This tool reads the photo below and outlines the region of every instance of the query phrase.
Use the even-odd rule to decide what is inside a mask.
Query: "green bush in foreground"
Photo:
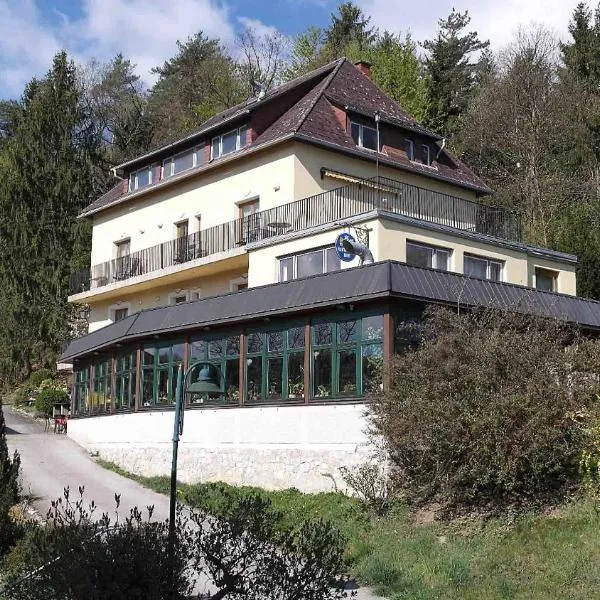
[[[520,315],[484,312],[459,315],[446,310],[437,309],[427,312],[423,339],[419,348],[399,356],[391,368],[392,390],[373,400],[372,419],[375,431],[385,439],[392,463],[395,486],[413,503],[439,502],[447,510],[464,511],[479,509],[495,512],[509,507],[520,508],[560,500],[568,490],[579,484],[579,462],[587,441],[586,425],[598,413],[600,346],[598,342],[578,338],[575,332],[557,323]]]

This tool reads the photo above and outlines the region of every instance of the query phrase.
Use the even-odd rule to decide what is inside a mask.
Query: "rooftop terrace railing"
[[[259,212],[244,218],[240,218],[149,247],[72,274],[70,284],[70,293],[75,294],[147,274],[288,233],[303,231],[317,226],[336,222],[376,210],[386,211],[391,213],[456,229],[490,236],[520,243],[522,234],[520,217],[514,212],[385,178],[380,177],[361,181]]]

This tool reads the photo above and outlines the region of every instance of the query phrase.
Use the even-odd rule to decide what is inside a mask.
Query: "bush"
[[[55,378],[54,373],[49,369],[43,368],[33,372],[29,377],[28,382],[33,389],[39,387],[42,382],[47,380],[51,380]]]
[[[19,387],[14,394],[14,401],[17,406],[25,404],[29,399],[32,395],[35,389],[31,385],[27,383]]]
[[[67,392],[63,389],[55,387],[45,387],[38,394],[35,401],[35,407],[38,412],[47,417],[53,416],[52,415],[54,405],[62,403],[68,403],[69,399]]]
[[[390,391],[374,399],[372,410],[373,429],[385,439],[393,466],[394,483],[414,503],[440,502],[445,509],[464,511],[474,508],[495,511],[511,506],[518,508],[557,500],[579,481],[579,462],[586,443],[586,425],[597,411],[599,343],[579,339],[575,332],[557,323],[514,314],[479,312],[460,316],[442,308],[426,312],[423,339],[419,348],[399,356],[391,368],[392,384]]]

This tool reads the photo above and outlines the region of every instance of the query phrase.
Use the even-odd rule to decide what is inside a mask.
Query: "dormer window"
[[[409,161],[414,161],[414,142],[410,139],[405,139],[404,141],[406,154]]]
[[[201,164],[201,149],[195,148],[183,152],[167,159],[163,163],[163,178],[167,178],[194,167]]]
[[[228,154],[240,149],[246,145],[248,127],[244,125],[244,126],[213,138],[211,148],[211,160]]]
[[[138,170],[130,174],[129,183],[129,191],[131,192],[142,188],[152,184],[152,166],[148,166]]]
[[[430,166],[431,164],[431,150],[429,146],[425,144],[421,145],[421,159],[423,163],[424,164]]]
[[[357,146],[371,150],[377,151],[377,130],[374,128],[366,125],[351,121],[350,126],[352,137]]]

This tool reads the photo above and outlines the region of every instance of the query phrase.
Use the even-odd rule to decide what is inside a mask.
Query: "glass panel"
[[[169,396],[168,382],[169,376],[169,369],[162,369],[158,371],[158,391],[157,404],[165,404],[168,402]]]
[[[376,130],[369,127],[363,126],[362,141],[362,146],[369,149],[373,150],[377,150],[377,134]]]
[[[155,353],[156,349],[154,348],[145,348],[142,350],[142,354],[143,364],[146,365],[153,365],[154,363],[155,357]]]
[[[288,330],[288,348],[300,348],[304,347],[305,327],[293,327]]]
[[[208,345],[208,355],[210,359],[220,359],[223,353],[223,340],[211,340]]]
[[[448,271],[449,267],[449,258],[450,254],[448,251],[436,249],[435,254],[435,268]]]
[[[267,384],[267,399],[271,400],[274,399],[281,399],[282,395],[283,362],[282,356],[277,358],[269,358],[268,361]]]
[[[314,365],[313,372],[314,379],[313,382],[313,395],[317,398],[325,398],[331,396],[332,364],[331,350],[320,350],[313,352]]]
[[[543,291],[554,291],[555,287],[555,279],[554,275],[546,271],[536,270],[536,289]]]
[[[255,357],[247,359],[247,370],[246,374],[247,388],[247,398],[248,402],[254,402],[262,400],[262,357]]]
[[[240,340],[239,336],[229,336],[226,341],[226,352],[228,356],[236,355],[240,355]]]
[[[263,336],[261,333],[253,332],[248,335],[248,353],[258,353],[262,351],[263,345]]]
[[[341,262],[334,247],[325,250],[326,258],[326,272],[330,272],[337,271],[341,269]]]
[[[407,243],[407,252],[406,261],[408,265],[419,267],[432,268],[433,250],[427,247],[410,243]]]
[[[414,146],[412,140],[405,140],[405,149],[407,156],[408,160],[414,160]]]
[[[226,361],[225,384],[226,399],[231,402],[235,403],[239,402],[239,359],[231,359]]]
[[[188,152],[177,156],[173,160],[173,173],[175,174],[193,167],[193,162],[194,154],[192,150]]]
[[[173,345],[172,350],[172,359],[174,363],[178,363],[183,362],[184,358],[185,346],[183,343],[178,343]]]
[[[383,336],[383,315],[374,315],[372,316],[362,318],[362,337],[363,341],[368,340],[377,339],[381,339]]]
[[[122,402],[124,394],[123,391],[123,380],[121,377],[117,377],[115,383],[115,408],[118,409],[122,407],[123,402]]]
[[[304,398],[304,353],[300,352],[293,352],[288,355],[288,398]]]
[[[362,352],[362,378],[363,394],[375,393],[382,389],[383,379],[383,350],[381,344],[371,344],[363,347]]]
[[[134,191],[135,189],[135,173],[131,173],[129,179],[129,191]]]
[[[211,152],[211,158],[214,159],[219,157],[220,155],[220,139],[219,137],[215,137],[212,141]]]
[[[493,281],[501,281],[502,277],[502,264],[498,262],[493,262],[493,261],[489,263],[490,274],[489,272],[489,279]]]
[[[143,370],[142,395],[142,405],[147,408],[153,404],[154,382],[154,374],[152,370]]]
[[[151,169],[147,168],[137,172],[137,189],[147,186],[151,183]]]
[[[267,335],[268,351],[270,352],[282,352],[284,347],[284,331],[268,332]]]
[[[464,256],[464,274],[466,275],[483,279],[486,279],[487,273],[487,262],[485,259],[481,259],[469,256]]]
[[[357,124],[352,122],[351,125],[351,136],[357,146],[359,143],[359,134],[360,126]]]
[[[196,166],[198,166],[204,163],[204,157],[205,153],[204,151],[204,147],[200,147],[195,150],[196,158]]]
[[[324,345],[332,343],[332,327],[331,323],[319,323],[312,326],[313,335],[313,343],[316,345]]]
[[[303,254],[297,256],[297,277],[305,277],[323,273],[323,261],[324,255],[322,250]]]
[[[420,343],[423,329],[423,325],[421,321],[408,319],[399,319],[395,321],[394,338],[394,351],[398,353],[417,348]]]
[[[171,353],[171,347],[169,346],[165,346],[167,347],[162,347],[158,349],[158,360],[159,364],[168,364],[170,359]]]
[[[237,147],[241,148],[244,147],[247,143],[247,137],[248,127],[246,126],[241,126],[239,130],[239,146]]]
[[[222,136],[222,156],[232,152],[236,150],[237,146],[237,137],[238,133],[237,130],[226,134]]]
[[[349,343],[356,341],[357,337],[357,322],[354,320],[350,321],[346,321],[338,323],[338,341],[340,344]]]
[[[280,259],[279,264],[279,281],[282,282],[287,281],[293,279],[293,257],[286,258]]]
[[[357,391],[356,380],[356,351],[343,351],[338,353],[339,365],[339,377],[338,384],[339,394],[343,396],[356,395]]]
[[[191,359],[207,359],[207,349],[208,345],[205,340],[199,340],[191,342]]]

